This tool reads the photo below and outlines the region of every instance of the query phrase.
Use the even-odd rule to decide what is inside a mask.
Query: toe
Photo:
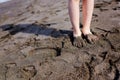
[[[98,39],[99,38],[95,35],[91,34],[87,34],[86,37],[85,37],[88,42],[88,43],[92,44],[96,42]]]
[[[84,46],[83,42],[84,43],[83,39],[80,37],[75,37],[73,43],[73,45],[79,48],[83,47]]]

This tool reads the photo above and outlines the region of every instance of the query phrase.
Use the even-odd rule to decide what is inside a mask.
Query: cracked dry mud
[[[86,42],[86,46],[79,48],[73,46],[72,44],[70,35],[72,33],[70,29],[71,24],[69,22],[69,17],[67,11],[67,1],[54,0],[50,1],[44,0],[29,0],[25,2],[22,0],[13,0],[13,1],[0,5],[0,19],[1,17],[0,24],[0,80],[120,80],[120,8],[120,4],[119,0],[95,0],[95,8],[92,22],[91,26],[94,33],[98,34],[100,39],[94,44],[90,44]],[[15,6],[8,6],[13,5]]]

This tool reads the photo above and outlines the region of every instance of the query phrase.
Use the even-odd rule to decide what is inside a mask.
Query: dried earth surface
[[[95,7],[91,26],[93,33],[99,35],[99,41],[93,44],[86,42],[86,46],[79,48],[73,46],[72,41],[71,34],[72,34],[70,21],[69,19],[67,7],[67,0],[13,0],[8,2],[0,4],[0,80],[120,80],[120,0],[95,0]],[[82,14],[82,10],[80,8],[81,14]],[[82,19],[82,15],[81,16],[80,20]],[[83,3],[81,1],[80,5]]]

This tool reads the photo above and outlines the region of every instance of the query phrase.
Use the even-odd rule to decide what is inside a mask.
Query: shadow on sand
[[[41,35],[50,36],[56,38],[61,36],[68,35],[72,34],[72,31],[68,30],[62,30],[58,29],[60,30],[54,28],[50,28],[50,26],[55,24],[56,23],[53,23],[49,24],[20,24],[16,25],[12,24],[8,24],[0,26],[0,28],[4,31],[9,31],[10,34],[13,35],[17,34],[19,32],[33,34],[38,35],[36,36]]]

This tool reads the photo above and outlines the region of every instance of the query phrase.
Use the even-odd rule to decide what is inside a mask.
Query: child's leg
[[[79,15],[80,17],[79,10],[79,4],[80,0],[69,0],[68,8],[69,10],[70,19],[72,24],[73,30],[73,36],[74,40],[73,41],[73,45],[80,48],[83,46],[84,46],[84,42],[81,36],[81,31],[79,27]]]
[[[83,0],[83,25],[82,32],[86,38],[89,43],[92,43],[96,41],[97,39],[98,41],[98,37],[92,34],[90,30],[90,26],[92,18],[93,11],[94,5],[94,0]]]
[[[80,0],[69,0],[68,6],[70,18],[72,25],[73,29],[73,33],[74,37],[81,36],[81,32],[79,26],[79,15],[80,17],[79,12],[79,4]]]
[[[90,27],[92,17],[94,5],[94,0],[83,0],[83,26],[82,31],[84,35],[89,34],[91,34]]]

